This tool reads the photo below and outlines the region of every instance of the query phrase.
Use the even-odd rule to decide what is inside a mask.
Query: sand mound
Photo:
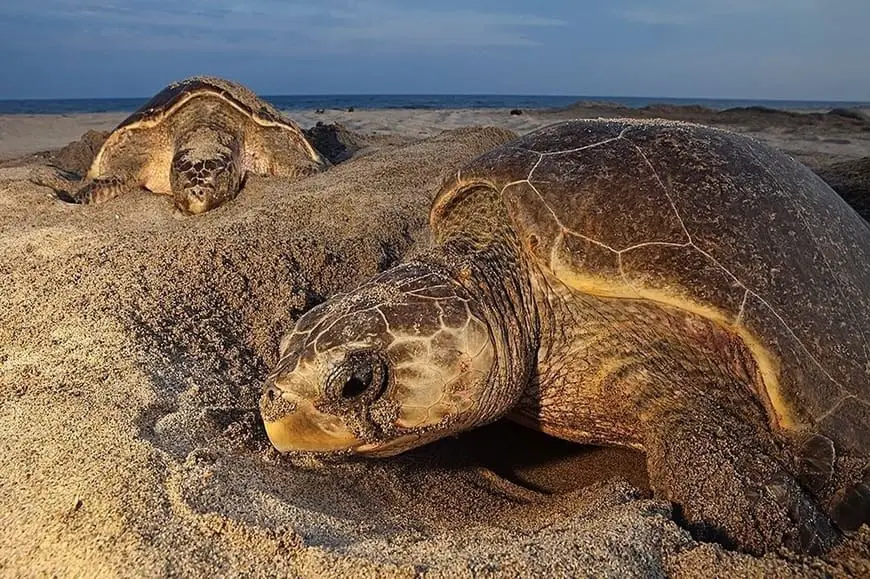
[[[759,560],[696,542],[673,521],[668,505],[645,497],[641,460],[633,452],[561,450],[535,462],[493,465],[531,486],[557,492],[539,496],[480,470],[504,438],[502,431],[483,430],[393,459],[324,465],[309,461],[295,465],[270,450],[255,411],[261,382],[276,357],[279,337],[305,308],[395,263],[411,246],[425,239],[424,226],[429,201],[440,183],[471,158],[510,137],[501,129],[458,129],[408,146],[383,148],[296,183],[253,177],[237,200],[203,216],[184,218],[174,213],[167,199],[143,193],[93,207],[63,205],[29,182],[21,167],[0,170],[0,462],[0,573],[11,575],[348,575],[595,575],[599,576],[706,575],[723,568],[734,573],[792,576],[847,572],[827,562],[770,556]],[[835,554],[854,573],[863,572],[869,540],[866,533]]]
[[[349,130],[339,123],[325,124],[319,121],[315,126],[304,131],[306,137],[318,151],[332,163],[337,164],[348,160],[356,153],[372,145],[370,141],[363,135]]]
[[[50,155],[49,159],[51,164],[63,170],[83,177],[88,171],[93,160],[109,135],[110,131],[89,130],[78,140],[71,143]]]
[[[816,172],[858,212],[867,220],[870,221],[870,156],[855,160],[839,162],[818,168]]]

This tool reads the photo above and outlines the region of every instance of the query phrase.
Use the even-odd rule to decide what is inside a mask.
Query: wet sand
[[[173,576],[572,576],[867,576],[870,572],[870,529],[821,559],[779,553],[757,558],[696,541],[677,522],[669,504],[649,497],[642,455],[629,451],[581,448],[501,423],[391,459],[332,464],[284,459],[270,448],[256,413],[260,384],[276,358],[279,338],[301,312],[336,292],[349,289],[427,241],[427,207],[440,183],[461,165],[512,136],[501,128],[458,128],[486,124],[523,132],[572,116],[600,116],[599,107],[509,115],[508,111],[332,111],[292,115],[304,126],[337,121],[362,135],[368,146],[325,173],[295,183],[252,177],[238,199],[206,215],[188,219],[175,213],[168,199],[142,192],[91,208],[61,204],[26,178],[58,148],[89,130],[109,130],[126,115],[75,115],[67,117],[0,117],[0,318],[0,575]],[[860,188],[850,176],[870,153],[870,132],[860,120],[776,119],[759,112],[730,123]]]

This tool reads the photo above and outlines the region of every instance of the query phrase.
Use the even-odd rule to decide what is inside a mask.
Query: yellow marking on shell
[[[730,321],[730,317],[718,309],[697,302],[686,297],[651,288],[635,287],[619,280],[580,274],[567,264],[554,259],[551,266],[556,277],[571,288],[593,296],[624,299],[642,299],[669,306],[700,316],[718,325],[731,333],[736,333],[750,352],[761,375],[763,392],[758,393],[766,396],[767,404],[777,425],[785,429],[797,428],[798,424],[790,405],[782,394],[779,380],[780,372],[777,357],[761,343],[760,339],[741,324],[735,324]]]
[[[776,416],[778,423],[782,428],[791,429],[799,426],[790,408],[790,404],[786,401],[782,394],[778,378],[780,374],[779,362],[775,356],[766,348],[760,342],[748,329],[741,325],[731,326],[750,351],[762,376],[762,381],[768,397],[769,402]]]
[[[195,98],[206,97],[217,97],[231,106],[244,115],[249,117],[257,124],[264,127],[276,127],[289,130],[298,137],[309,157],[314,161],[321,164],[325,164],[324,160],[308,141],[298,127],[288,123],[271,121],[260,117],[247,111],[232,100],[228,99],[218,92],[206,89],[200,89],[182,96],[169,108],[156,115],[130,124],[113,131],[103,144],[92,162],[87,174],[88,178],[98,178],[100,174],[100,166],[104,152],[108,147],[112,146],[129,131],[155,127],[185,104]]]
[[[445,212],[448,206],[453,203],[457,203],[465,195],[469,193],[476,187],[486,187],[498,192],[498,188],[493,181],[483,178],[467,178],[459,173],[457,175],[444,184],[430,207],[429,216],[429,223],[430,229],[435,233],[436,241],[440,241],[440,229],[437,225],[442,219]]]

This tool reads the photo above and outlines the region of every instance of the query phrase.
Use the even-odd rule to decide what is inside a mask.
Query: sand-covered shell
[[[300,127],[270,104],[241,84],[225,79],[207,76],[195,76],[172,83],[163,89],[118,125],[108,137],[95,157],[88,172],[90,179],[111,175],[117,163],[114,159],[120,156],[141,157],[140,164],[154,163],[156,158],[164,159],[171,148],[160,135],[178,132],[167,127],[180,109],[195,99],[206,97],[218,98],[226,107],[234,109],[249,120],[245,145],[257,159],[258,172],[269,173],[274,165],[288,164],[279,157],[294,154],[297,147],[315,167],[324,167],[329,164],[308,141]]]

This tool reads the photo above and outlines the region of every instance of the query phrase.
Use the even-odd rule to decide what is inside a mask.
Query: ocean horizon
[[[362,109],[440,109],[497,108],[542,109],[564,107],[580,102],[601,102],[639,108],[654,104],[677,105],[696,105],[718,110],[739,107],[757,106],[787,110],[827,110],[835,108],[870,107],[869,101],[734,99],[655,97],[578,96],[550,95],[471,95],[449,94],[440,95],[426,94],[373,94],[349,95],[266,95],[262,97],[281,110],[347,109],[351,107]],[[0,99],[0,114],[69,114],[119,112],[132,112],[145,103],[150,97],[133,98],[22,99]]]

